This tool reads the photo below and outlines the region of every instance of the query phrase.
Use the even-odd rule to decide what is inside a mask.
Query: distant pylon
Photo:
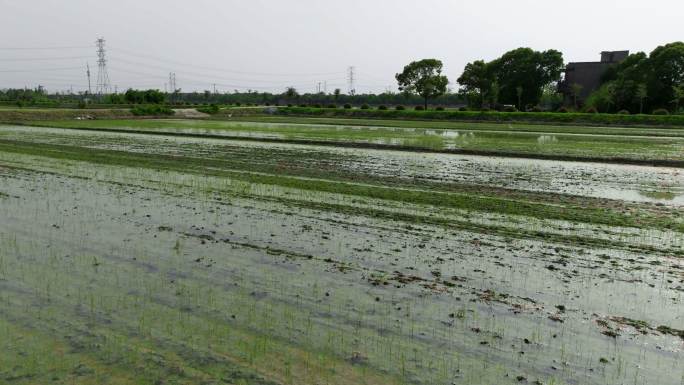
[[[355,80],[355,67],[351,65],[348,69],[348,94],[352,96],[356,94]]]
[[[103,38],[99,38],[96,42],[98,50],[97,49],[98,61],[98,77],[96,89],[96,93],[100,96],[109,94],[111,91],[111,87],[106,65],[107,64],[105,46],[105,41]]]
[[[176,74],[174,73],[169,73],[169,88],[170,88],[169,92],[171,93],[175,93],[177,89],[176,80]]]

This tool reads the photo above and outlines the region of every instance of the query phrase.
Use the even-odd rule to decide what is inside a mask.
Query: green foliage
[[[527,105],[537,105],[540,101],[545,88],[550,84],[559,81],[563,65],[562,52],[551,50],[541,52],[526,48],[520,48],[505,53],[502,57],[488,63],[481,60],[468,64],[458,81],[464,94],[471,94],[475,92],[478,96],[479,101],[475,103],[472,97],[468,99],[470,106],[482,106],[488,98],[493,106],[498,103],[509,104],[514,104],[520,107]]]
[[[158,90],[151,89],[147,90],[140,90],[128,89],[123,97],[127,103],[134,104],[160,104],[164,103],[166,99],[166,95]]]
[[[366,110],[370,109],[369,105],[365,104],[364,104],[360,107],[362,110]]]
[[[403,72],[396,74],[396,79],[399,85],[399,90],[408,95],[415,94],[420,95],[424,100],[424,107],[427,109],[428,100],[444,95],[447,91],[447,87],[449,82],[447,77],[442,74],[443,64],[440,60],[434,59],[424,59],[420,61],[415,61],[404,67]]]
[[[402,105],[398,105],[394,108],[396,109],[394,110],[401,111],[405,110],[405,107]]]
[[[347,103],[347,104],[344,105],[344,109],[352,109],[352,105]]]
[[[613,84],[605,84],[591,94],[587,99],[585,103],[588,107],[596,109],[598,111],[606,113],[611,112],[615,105],[615,88]]]
[[[661,109],[656,109],[651,113],[654,115],[668,115],[670,114],[668,110],[667,109],[659,108]]]
[[[597,114],[599,112],[595,107],[591,107],[591,106],[585,109],[585,113],[593,114]]]
[[[436,111],[445,111],[445,108],[441,106],[437,106],[439,107],[436,107]]]
[[[627,110],[623,110],[625,109],[618,111],[618,114],[623,115],[630,115],[630,112]]]
[[[633,113],[656,110],[655,109],[672,107],[676,109],[678,105],[677,88],[684,80],[684,42],[675,42],[656,48],[649,56],[642,52],[630,55],[627,59],[607,70],[603,77],[604,86],[612,86],[614,99],[612,110],[628,110]]]
[[[424,111],[425,109],[425,107],[423,106],[419,106],[421,105],[415,107],[416,112],[417,111]]]
[[[325,107],[327,108],[336,109],[337,107],[337,105],[335,104],[329,104]]]
[[[164,116],[173,115],[175,112],[167,106],[159,105],[141,105],[135,107],[131,109],[131,113],[136,116]]]
[[[383,105],[379,105],[381,106],[378,106],[378,110],[383,110],[383,111],[388,109],[387,106]]]
[[[219,106],[215,104],[211,104],[211,105],[203,107],[197,108],[196,110],[200,112],[212,115],[217,114],[220,110]]]

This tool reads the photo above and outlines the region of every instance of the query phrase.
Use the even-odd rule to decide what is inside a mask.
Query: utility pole
[[[355,80],[355,67],[351,65],[348,69],[348,94],[352,96],[356,94]]]
[[[172,73],[169,73],[169,85],[171,96],[172,94],[171,101],[173,103],[175,103],[175,94],[177,89],[176,80],[176,75],[174,72],[170,72]]]
[[[87,69],[88,87],[88,95],[90,95],[92,94],[91,83],[91,75],[89,67],[89,63],[87,63]]]
[[[99,96],[105,95],[109,93],[111,89],[110,82],[106,66],[107,61],[106,58],[105,41],[103,38],[99,38],[96,42],[98,50],[97,49],[98,61],[98,74],[97,87],[96,91]]]

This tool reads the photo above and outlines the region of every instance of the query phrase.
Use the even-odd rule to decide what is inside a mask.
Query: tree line
[[[21,104],[67,102],[82,102],[84,96],[106,104],[173,104],[177,105],[208,104],[237,105],[300,105],[325,107],[343,105],[420,105],[455,106],[467,104],[469,108],[483,110],[557,111],[561,108],[581,109],[577,102],[565,107],[558,87],[564,70],[563,54],[556,50],[536,51],[530,48],[517,48],[491,61],[478,60],[467,64],[458,79],[459,89],[454,92],[448,88],[449,80],[443,73],[443,63],[437,59],[425,59],[409,63],[395,76],[400,93],[388,92],[377,94],[348,95],[337,89],[331,93],[300,93],[292,86],[279,93],[248,91],[249,92],[216,93],[208,91],[184,93],[179,90],[169,93],[153,90],[128,90],[124,93],[111,94],[99,99],[91,95],[47,94],[43,88],[0,90],[0,101],[15,101]],[[630,55],[623,62],[610,66],[602,76],[601,86],[588,97],[583,107],[586,112],[601,112],[642,113],[665,109],[677,112],[684,106],[684,42],[675,42],[658,47],[649,54],[641,52]],[[579,91],[578,85],[569,85],[576,95]]]

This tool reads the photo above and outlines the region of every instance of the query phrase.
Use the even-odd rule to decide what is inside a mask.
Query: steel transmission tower
[[[177,89],[176,78],[176,74],[174,73],[169,73],[169,92],[171,93],[175,93]]]
[[[106,65],[107,61],[106,58],[105,41],[103,38],[99,38],[96,42],[98,50],[97,49],[98,61],[98,76],[96,89],[96,93],[101,96],[104,95],[109,94],[111,90],[111,87]]]
[[[356,91],[355,84],[355,67],[351,65],[348,69],[348,91],[349,95],[355,95]]]

